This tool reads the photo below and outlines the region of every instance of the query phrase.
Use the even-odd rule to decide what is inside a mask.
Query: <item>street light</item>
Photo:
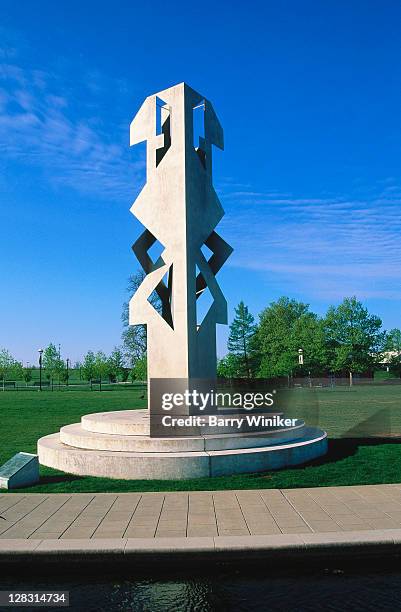
[[[68,387],[69,385],[69,365],[70,361],[68,357],[66,360],[66,383]]]
[[[42,361],[43,349],[40,349],[38,350],[39,354],[39,360],[40,378],[40,391],[42,391]]]

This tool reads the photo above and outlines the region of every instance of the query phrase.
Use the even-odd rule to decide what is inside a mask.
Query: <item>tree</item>
[[[109,365],[107,357],[103,351],[98,351],[95,356],[94,365],[94,370],[96,378],[101,381],[108,375],[109,369]]]
[[[23,370],[22,364],[15,359],[14,358],[9,351],[4,348],[0,350],[0,377],[3,382],[3,392],[5,388],[5,381],[10,379],[19,380],[22,378]]]
[[[397,374],[401,377],[401,330],[397,328],[394,328],[386,333],[385,344],[385,350],[388,354],[388,364],[391,371]]]
[[[78,372],[79,374],[79,380],[81,380],[81,376],[82,372],[81,371],[82,367],[82,363],[80,361],[76,361],[72,369]]]
[[[220,360],[218,360],[217,366],[217,376],[220,378],[236,378],[240,377],[240,366],[237,355],[232,354],[228,354]]]
[[[46,372],[47,378],[53,383],[54,378],[57,377],[60,379],[61,373],[64,367],[64,364],[60,357],[59,352],[54,344],[55,343],[50,343],[43,353],[42,360],[42,365]]]
[[[355,297],[345,298],[339,306],[329,308],[324,322],[326,338],[330,354],[330,365],[333,371],[337,372],[346,370],[349,374],[350,385],[353,385],[353,374],[371,370],[381,360],[381,352],[384,348],[385,334],[381,331],[382,321],[378,316],[370,314],[360,301]]]
[[[228,348],[229,354],[235,356],[237,364],[238,372],[240,377],[250,378],[254,376],[256,363],[256,353],[255,336],[257,327],[254,322],[254,318],[242,300],[235,310],[235,317],[230,327],[230,331],[228,341]]]
[[[303,364],[297,363],[294,370],[297,375],[304,375],[308,374],[317,375],[324,373],[328,368],[328,352],[325,335],[324,324],[323,320],[314,313],[308,311],[294,322],[291,341],[291,349],[294,355],[299,356],[299,349],[303,350]]]
[[[4,348],[0,350],[0,376],[3,381],[8,377],[11,370],[15,362],[14,358],[11,354],[7,349]]]
[[[96,377],[95,356],[93,351],[89,350],[85,356],[84,355],[83,361],[81,365],[81,371],[82,375],[85,380],[90,381]]]
[[[28,385],[28,383],[32,381],[32,369],[27,367],[25,367],[23,373],[23,380],[25,381],[26,385],[27,387]]]
[[[260,377],[289,376],[294,373],[303,374],[307,373],[318,374],[325,370],[327,359],[327,353],[322,322],[317,315],[309,310],[309,305],[286,297],[281,297],[275,302],[271,302],[269,306],[262,311],[257,334],[257,342],[259,347],[261,363],[259,373]],[[298,350],[303,349],[304,365],[299,365],[298,360]]]
[[[16,360],[14,360],[14,362],[10,370],[9,375],[10,378],[15,381],[21,380],[23,379],[24,369],[22,363]]]
[[[110,380],[116,380],[123,377],[125,364],[125,358],[123,352],[120,347],[114,347],[112,352],[107,361],[108,363],[108,375]]]
[[[122,337],[125,360],[130,367],[134,367],[135,362],[146,355],[147,345],[146,325],[129,325],[129,305],[126,301],[123,305],[122,317],[123,327]],[[130,299],[139,287],[146,276],[144,272],[139,271],[129,277],[127,291],[130,297]],[[157,311],[161,313],[161,302],[155,291],[150,296],[150,302]]]
[[[131,371],[130,377],[132,381],[147,381],[147,359],[145,355],[141,358],[137,359]]]
[[[67,383],[70,377],[70,372],[67,372],[67,368],[65,366],[60,373],[60,378],[61,382],[66,383]]]

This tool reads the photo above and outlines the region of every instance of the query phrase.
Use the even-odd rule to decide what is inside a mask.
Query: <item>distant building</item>
[[[383,366],[386,370],[388,373],[390,369],[389,363],[390,365],[392,361],[395,358],[400,357],[400,356],[399,352],[395,351],[387,351],[382,354],[382,358],[378,363]]]

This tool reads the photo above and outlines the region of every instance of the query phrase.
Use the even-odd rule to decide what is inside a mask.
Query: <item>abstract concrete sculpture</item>
[[[146,228],[134,245],[133,249],[147,276],[130,302],[130,324],[147,323],[148,378],[193,379],[216,378],[216,323],[227,323],[227,304],[215,277],[233,249],[213,230],[225,214],[212,184],[212,144],[223,149],[223,131],[210,102],[183,83],[147,98],[131,124],[130,135],[131,145],[147,140],[147,181],[131,210]],[[207,290],[214,300],[202,322],[197,317],[197,302]],[[157,240],[164,250],[154,262],[148,252]],[[162,303],[160,313],[150,304],[149,299],[154,290]],[[198,138],[196,130],[196,115],[200,115],[205,135]],[[204,244],[212,253],[208,261],[202,251]]]
[[[191,387],[191,381],[214,380],[216,375],[216,323],[227,323],[227,304],[215,277],[233,249],[214,231],[224,213],[212,184],[212,146],[223,147],[223,131],[210,102],[183,83],[147,98],[131,124],[130,141],[134,144],[146,141],[147,181],[131,210],[146,228],[132,247],[146,275],[130,304],[130,324],[147,324],[149,382],[160,379],[166,385],[175,380],[183,381],[184,386]],[[268,470],[302,463],[324,454],[327,448],[327,434],[316,427],[306,427],[302,419],[294,419],[292,426],[244,425],[239,432],[223,424],[212,426],[210,421],[181,433],[154,435],[150,417],[161,412],[159,397],[149,384],[148,410],[127,410],[86,415],[79,424],[66,425],[57,433],[38,440],[39,463],[71,473],[116,478],[163,479],[192,478]],[[207,291],[213,301],[202,318],[197,305]],[[220,412],[245,421],[246,410],[229,407]],[[205,126],[200,138],[197,130],[197,113]],[[156,310],[150,299],[156,292],[161,308]],[[161,251],[157,257],[152,254],[158,242]],[[263,409],[258,414],[273,414]],[[210,255],[203,254],[206,246]]]

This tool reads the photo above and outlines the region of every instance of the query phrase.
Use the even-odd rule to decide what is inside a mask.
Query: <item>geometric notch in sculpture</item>
[[[171,129],[170,110],[167,104],[163,101],[160,98],[156,97],[156,129],[157,133],[164,136],[164,145],[156,150],[156,167],[158,166],[171,146]]]
[[[156,270],[165,265],[165,263],[161,255],[154,261],[150,258],[149,250],[157,241],[156,237],[146,228],[133,245],[132,249],[136,256],[146,275]],[[168,270],[166,277],[167,282],[161,280],[154,289],[161,302],[161,317],[174,329],[173,322],[171,302],[172,297],[173,265],[171,265]],[[148,301],[150,301],[151,293],[148,297]]]
[[[206,261],[209,267],[214,276],[217,274],[233,251],[233,248],[217,234],[217,232],[213,231],[204,243],[209,250],[214,254]],[[198,273],[196,280],[196,297],[198,299],[206,287],[207,283],[201,273]]]

